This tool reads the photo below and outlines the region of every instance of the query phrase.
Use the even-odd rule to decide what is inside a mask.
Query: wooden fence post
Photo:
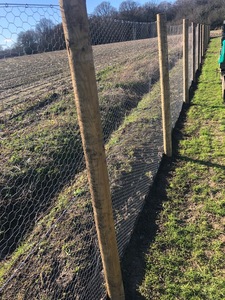
[[[208,42],[206,41],[208,41],[207,38],[207,29],[208,25],[205,25],[205,50],[206,52]]]
[[[210,41],[210,25],[208,25],[208,44]]]
[[[200,48],[199,51],[200,49],[199,53],[200,65],[201,67],[202,61],[202,24],[200,24],[200,36],[199,34],[200,40]]]
[[[210,34],[210,25],[207,25],[207,46],[208,48]]]
[[[202,62],[203,60],[205,47],[204,46],[205,39],[204,38],[205,26],[206,25],[202,24],[202,46],[201,48],[202,52],[201,54],[202,58]]]
[[[109,183],[105,154],[101,124],[97,89],[92,49],[89,38],[89,27],[85,0],[60,0],[60,5],[66,44],[71,72],[78,118],[81,134],[86,163],[94,213],[95,222],[97,231],[107,290],[110,299],[117,300],[125,300],[119,257],[116,240]]]
[[[207,42],[206,31],[206,26],[208,25],[204,24],[204,56],[206,51],[207,46]]]
[[[163,134],[164,148],[164,152],[168,157],[172,157],[172,127],[171,122],[170,99],[170,93],[169,78],[168,55],[167,31],[165,15],[161,14],[157,14],[157,21],[158,43],[159,58],[160,74],[161,92],[162,112]]]
[[[196,27],[195,23],[192,22],[192,54],[193,58],[192,73],[192,79],[195,84],[196,79],[196,75],[195,77],[196,71]]]
[[[198,42],[197,49],[198,49],[197,52],[197,69],[200,70],[200,24],[197,24],[197,44]]]
[[[206,32],[206,48],[208,48],[209,40],[209,25],[207,25],[206,28],[207,29]]]
[[[183,19],[183,85],[184,101],[185,103],[189,103],[189,94],[188,77],[188,42],[189,20],[187,19]]]

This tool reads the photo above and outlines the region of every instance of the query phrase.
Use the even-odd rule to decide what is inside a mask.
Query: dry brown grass
[[[215,37],[221,37],[222,34],[221,29],[219,30],[211,30],[210,33],[210,37],[214,38]]]

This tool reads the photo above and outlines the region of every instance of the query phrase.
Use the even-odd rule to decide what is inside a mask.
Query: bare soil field
[[[25,102],[33,99],[32,95],[35,97],[43,97],[43,94],[51,92],[60,92],[66,89],[72,89],[71,79],[70,75],[67,55],[66,50],[62,51],[51,52],[34,55],[10,58],[1,60],[0,68],[1,86],[1,101],[4,106],[8,107],[14,104],[18,105],[21,101]],[[157,51],[156,39],[150,44],[149,40],[140,40],[142,41],[127,42],[103,45],[93,47],[95,66],[97,72],[101,71],[110,66],[125,64],[127,60],[134,60],[139,58],[140,54],[144,56],[150,54],[150,46],[152,50]]]
[[[53,93],[61,93],[72,89],[71,79],[66,51],[57,51],[55,52],[38,54],[34,55],[10,58],[1,60],[0,69],[1,89],[0,87],[1,94],[0,98],[1,104],[1,117],[8,115],[12,116],[12,105],[15,112],[18,106],[22,105],[27,106],[36,99],[42,99],[46,94]],[[116,68],[123,66],[124,72],[121,74],[114,72],[116,76],[116,80],[131,79],[129,80],[141,79],[139,75],[146,76],[150,79],[158,76],[157,68],[158,62],[157,43],[157,39],[132,41],[95,46],[93,48],[95,66],[97,74],[102,71],[111,67]],[[174,49],[178,48],[174,44]],[[175,54],[171,51],[171,56]],[[132,70],[132,74],[127,71]],[[141,69],[141,73],[137,72]]]

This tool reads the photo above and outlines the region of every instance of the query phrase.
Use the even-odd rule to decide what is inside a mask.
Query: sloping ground
[[[101,299],[105,292],[102,275],[102,269],[93,221],[93,216],[88,189],[86,172],[81,170],[78,175],[58,193],[54,207],[46,212],[46,216],[38,219],[32,231],[8,260],[3,261],[0,271],[1,281],[3,285],[1,299]],[[143,205],[145,196],[148,192],[148,188],[158,168],[162,150],[161,117],[159,83],[152,85],[151,93],[146,93],[135,108],[125,117],[124,121],[112,135],[106,145],[107,156],[114,208],[114,213],[120,253],[128,240],[136,217]],[[177,61],[171,71],[173,78],[172,86],[177,95],[180,91],[177,87],[178,78],[182,72],[181,60],[177,54]],[[176,102],[173,106],[174,115],[180,114]],[[101,73],[99,77],[106,77],[106,73]]]
[[[15,250],[26,235],[33,227],[38,219],[44,216],[47,210],[53,206],[61,190],[80,172],[85,168],[80,136],[72,91],[66,52],[62,51],[5,59],[1,59],[0,72],[0,79],[3,83],[0,88],[0,162],[2,170],[0,178],[0,259],[5,259]],[[98,85],[102,123],[105,142],[109,140],[110,136],[122,123],[125,117],[136,107],[143,96],[149,92],[151,85],[157,81],[159,76],[157,49],[157,38],[151,39],[102,45],[93,47]],[[168,53],[171,69],[181,57],[181,35],[168,38],[173,45]]]
[[[225,223],[225,114],[225,105],[222,101],[221,92],[221,83],[218,71],[218,59],[220,47],[220,37],[211,40],[196,92],[187,111],[180,122],[178,127],[174,133],[176,147],[172,161],[165,160],[160,172],[148,204],[148,211],[144,214],[154,218],[155,222],[146,219],[144,225],[138,227],[138,236],[133,241],[133,247],[137,246],[139,253],[145,251],[146,255],[145,276],[140,286],[140,275],[133,284],[133,291],[128,279],[126,285],[127,293],[130,299],[225,299],[225,235],[224,231]],[[138,266],[140,255],[133,259]],[[129,272],[128,263],[124,268],[124,273]],[[136,266],[131,264],[130,270]],[[139,292],[134,291],[139,286]]]

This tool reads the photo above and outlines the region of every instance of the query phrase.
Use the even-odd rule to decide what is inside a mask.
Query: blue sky
[[[87,7],[88,13],[92,13],[95,7],[100,4],[100,3],[104,1],[103,0],[86,0]],[[105,0],[105,1],[110,2],[112,6],[118,9],[119,6],[122,1],[123,3],[123,0],[115,0],[109,1],[111,0]],[[149,2],[152,0],[133,0],[136,2],[142,5],[147,2]],[[158,0],[153,1],[157,3],[164,2],[161,0],[162,1]],[[169,0],[166,2],[175,2],[170,0]]]
[[[29,29],[35,29],[36,24],[38,23],[41,18],[45,18],[50,19],[56,24],[60,23],[61,19],[60,10],[56,7],[50,9],[50,6],[46,10],[38,9],[33,9],[29,8],[29,3],[30,4],[49,5],[59,5],[59,0],[0,0],[0,46],[4,48],[4,49],[12,46],[16,42],[18,34],[22,31],[25,31]],[[100,4],[103,0],[86,0],[88,14],[91,14],[94,10],[96,6]],[[124,0],[104,0],[109,2],[110,2],[112,6],[118,9],[120,4]],[[24,4],[19,9],[15,6],[6,8],[5,3],[9,4]],[[150,0],[133,0],[142,5]],[[163,1],[157,0],[152,0],[156,3],[159,3]],[[169,2],[174,2],[174,0],[166,0]],[[28,7],[25,8],[25,4],[28,4]]]
[[[0,4],[11,3],[23,3],[32,4],[30,3],[39,4],[49,4],[58,5],[60,1],[56,0],[15,0],[0,0]],[[102,2],[104,1],[102,0],[86,0],[87,8],[89,14],[93,12],[94,8]],[[123,2],[123,0],[104,0],[110,2],[112,6],[118,8],[121,2]],[[147,2],[149,2],[149,0],[133,0],[136,2],[142,5]],[[163,2],[160,0],[155,0],[154,2],[158,3]],[[174,2],[174,0],[166,0],[169,2]]]

